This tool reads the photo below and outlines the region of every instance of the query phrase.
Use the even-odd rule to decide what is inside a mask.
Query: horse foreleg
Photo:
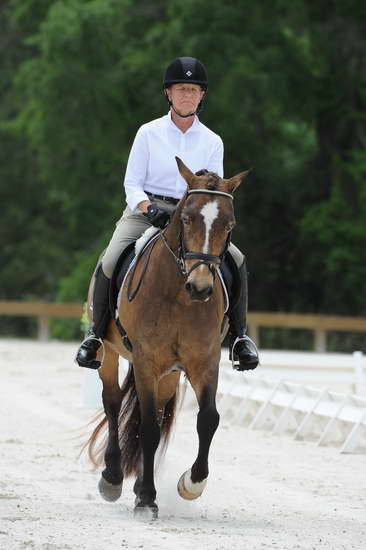
[[[106,345],[106,351],[103,363],[98,372],[103,384],[103,390],[102,395],[104,408],[108,424],[108,439],[104,457],[106,467],[103,471],[99,484],[99,490],[102,497],[108,501],[115,501],[120,497],[122,490],[123,474],[121,464],[121,452],[119,444],[119,433],[118,422],[121,403],[121,392],[118,379],[118,355]]]
[[[188,500],[192,500],[198,498],[202,493],[206,485],[209,471],[208,466],[208,456],[211,442],[219,423],[219,414],[217,410],[215,401],[217,385],[217,379],[210,384],[205,385],[201,388],[197,388],[192,384],[196,393],[199,404],[199,412],[197,418],[197,429],[199,440],[199,448],[196,460],[190,469],[185,472],[181,477],[178,483],[178,491],[181,497]]]
[[[170,418],[165,417],[166,411],[166,407],[171,400],[175,395],[179,383],[180,373],[174,372],[159,380],[157,402],[156,408],[157,414],[157,420],[160,430],[160,444],[162,439],[167,440],[169,436],[173,422],[175,413],[175,403],[171,410],[167,413]],[[141,490],[143,475],[143,465],[141,460],[139,465],[137,477],[133,489],[136,496],[139,496]]]
[[[134,489],[136,494],[135,505],[135,514],[140,514],[146,512],[151,512],[153,518],[156,518],[158,513],[158,507],[155,501],[156,497],[156,490],[154,480],[154,464],[155,454],[159,444],[160,438],[160,429],[156,407],[156,383],[152,376],[143,376],[135,362],[135,375],[136,385],[140,406],[141,416],[139,436],[142,453],[142,477],[138,476]]]

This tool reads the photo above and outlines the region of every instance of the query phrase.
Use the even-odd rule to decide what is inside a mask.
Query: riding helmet
[[[166,69],[163,82],[163,88],[165,89],[169,87],[173,84],[187,82],[200,85],[202,89],[206,91],[208,87],[208,75],[205,67],[198,59],[190,57],[180,57],[173,60]]]

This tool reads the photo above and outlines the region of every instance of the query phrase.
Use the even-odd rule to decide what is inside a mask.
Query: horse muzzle
[[[185,285],[185,287],[192,301],[207,302],[211,296],[213,292],[213,286],[209,285],[199,289],[194,282],[190,282],[188,281]]]

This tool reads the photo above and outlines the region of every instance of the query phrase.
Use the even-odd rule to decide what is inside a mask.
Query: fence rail
[[[253,312],[248,314],[249,333],[260,348],[260,327],[276,327],[296,329],[302,328],[312,330],[314,334],[314,351],[323,352],[327,351],[327,332],[332,331],[357,332],[366,333],[366,318],[356,318],[350,317],[287,313]],[[83,310],[82,304],[76,303],[46,303],[11,301],[0,301],[0,315],[17,316],[33,316],[38,318],[38,338],[43,341],[49,339],[49,318],[80,318]]]
[[[245,425],[252,429],[267,429],[274,435],[287,433],[295,439],[301,440],[309,438],[316,441],[317,445],[324,445],[331,443],[340,446],[340,452],[345,453],[361,452],[366,453],[366,398],[358,395],[330,391],[326,388],[320,389],[293,383],[282,380],[276,382],[270,379],[258,377],[245,376],[238,380],[237,376],[229,369],[223,369],[220,373],[220,378],[218,392],[218,408],[221,416],[230,418],[230,422]],[[190,404],[194,403],[194,397],[191,396]]]
[[[83,305],[78,303],[52,303],[32,302],[10,301],[0,301],[0,315],[12,316],[35,317],[38,319],[38,338],[42,341],[47,341],[50,337],[49,322],[50,318],[81,318],[83,311]]]
[[[252,429],[265,429],[273,435],[287,434],[298,440],[307,440],[314,441],[319,445],[331,444],[339,447],[341,453],[366,452],[366,397],[354,394],[335,392],[326,387],[318,388],[283,380],[275,380],[258,376],[253,372],[241,375],[222,364],[220,369],[217,399],[219,412],[222,419],[227,419],[230,423],[248,427]],[[102,382],[92,369],[84,369],[84,380],[81,407],[102,408]],[[197,410],[197,399],[192,389],[188,383],[183,406]],[[120,363],[120,382],[122,383],[128,367],[127,361],[123,359]],[[356,359],[364,360],[361,353]],[[187,383],[181,378],[182,385]]]
[[[265,327],[276,327],[296,329],[308,329],[314,331],[314,351],[322,353],[327,351],[327,333],[331,331],[356,332],[366,333],[366,318],[357,318],[342,316],[332,316],[305,314],[287,313],[280,313],[255,312],[248,314],[248,320],[250,335],[260,348],[260,328]]]

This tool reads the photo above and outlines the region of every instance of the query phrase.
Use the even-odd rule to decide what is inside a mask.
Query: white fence
[[[359,351],[349,354],[277,351],[260,350],[260,357],[261,363],[259,368],[254,372],[255,376],[263,376],[278,381],[284,379],[298,383],[322,388],[327,387],[336,391],[355,393],[366,396],[366,357]],[[224,351],[222,357],[221,366],[230,366],[228,353]]]
[[[251,429],[266,429],[274,435],[279,435],[285,433],[296,439],[308,439],[315,442],[319,445],[331,444],[339,446],[342,453],[348,453],[358,451],[366,452],[366,398],[353,394],[346,394],[284,381],[277,382],[264,378],[245,375],[238,379],[238,374],[226,369],[221,372],[218,399],[218,408],[221,416],[235,424],[245,425]]]
[[[319,445],[337,445],[342,453],[366,452],[366,397],[351,392],[347,393],[335,391],[326,387],[314,387],[287,380],[261,377],[261,369],[247,373],[240,373],[233,371],[224,357],[220,373],[218,393],[218,408],[221,416],[234,424],[247,426],[251,429],[265,429],[274,435],[287,434],[296,439],[305,439],[314,441]],[[361,352],[354,352],[347,379],[342,379],[342,384],[346,383],[360,393],[365,391],[366,358]],[[96,372],[85,369],[85,381],[83,391],[83,405],[90,407],[101,407],[101,384]],[[185,407],[197,407],[194,392],[188,389],[185,400]],[[331,382],[338,367],[332,371],[328,365],[322,374],[328,373],[328,382]],[[277,364],[277,372],[292,375],[297,370],[290,372],[288,368],[282,369]],[[126,363],[122,362],[121,379],[126,371]]]

